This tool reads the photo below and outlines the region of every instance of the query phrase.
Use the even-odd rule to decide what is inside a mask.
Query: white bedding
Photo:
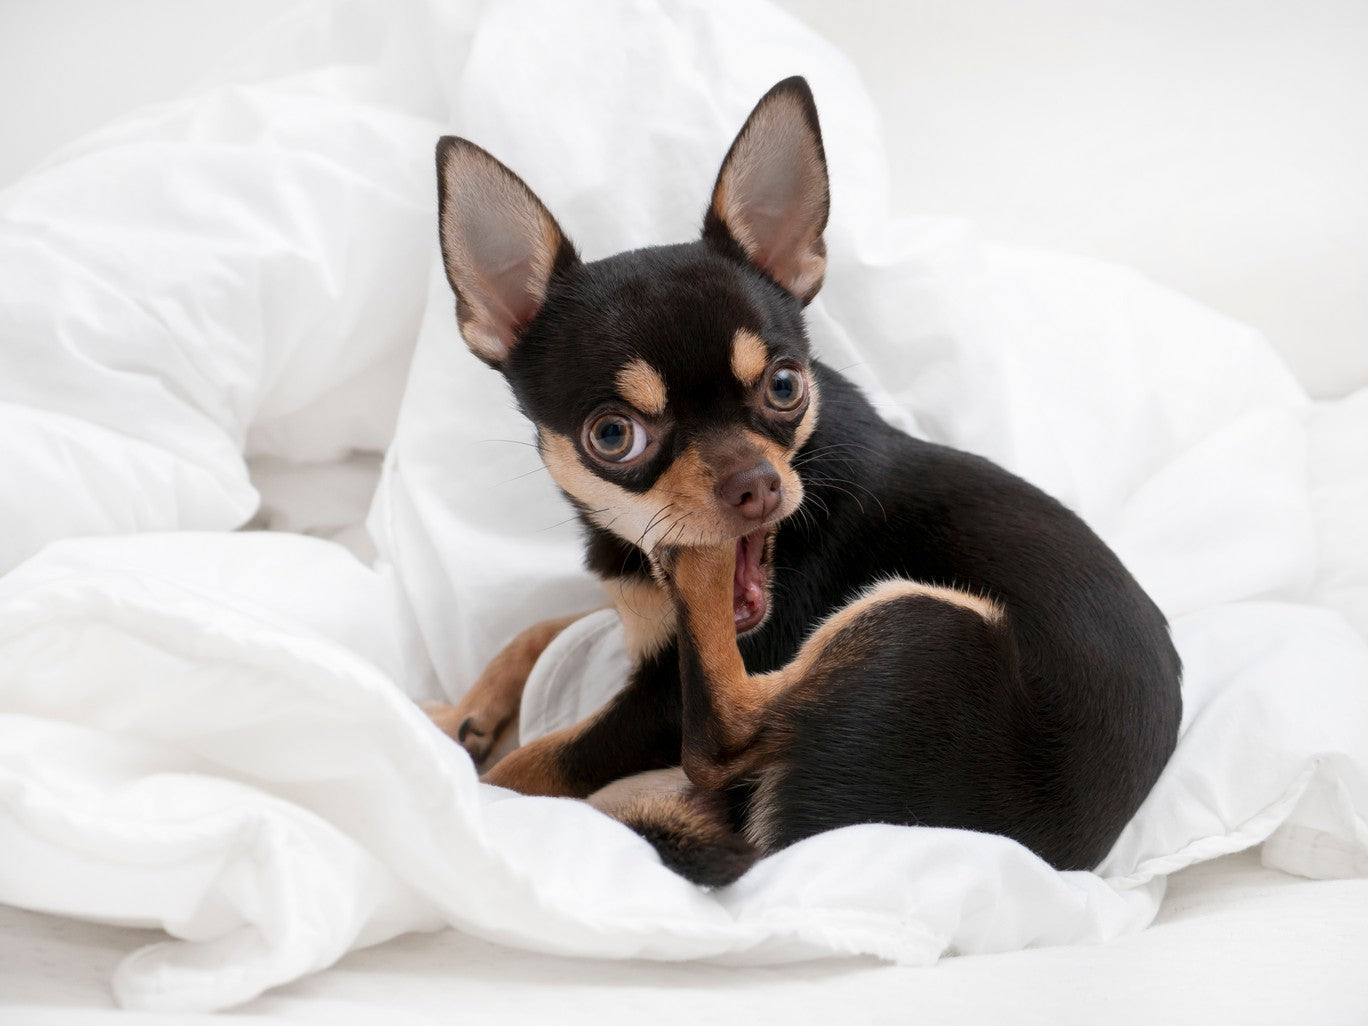
[[[1368,940],[1368,880],[1306,881],[1261,866],[1250,852],[1201,864],[1173,876],[1163,908],[1149,929],[1105,945],[1065,946],[947,960],[930,967],[889,966],[870,959],[841,959],[747,970],[701,963],[610,962],[559,958],[494,945],[454,931],[414,935],[349,955],[331,969],[277,989],[234,1011],[254,1022],[370,1026],[376,1022],[437,1024],[457,1020],[596,1026],[607,1024],[729,1022],[776,1024],[837,1022],[992,1024],[1194,1026],[1237,1021],[1252,1026],[1313,1022],[1318,1026],[1361,1026],[1368,1008],[1368,982],[1360,971]],[[162,1024],[167,1016],[114,1010],[106,981],[121,959],[149,940],[147,933],[0,908],[0,992],[12,1003],[4,1020],[34,1026]],[[177,1023],[211,1023],[220,1019],[185,1015]]]
[[[292,16],[205,93],[130,118],[72,147],[0,197],[0,481],[0,900],[17,907],[169,934],[117,963],[112,994],[130,1009],[226,1008],[330,965],[352,949],[450,923],[471,936],[548,954],[765,964],[866,953],[901,962],[1109,940],[1138,931],[1157,913],[1169,873],[1260,844],[1263,864],[1310,877],[1368,877],[1368,391],[1316,408],[1254,333],[1122,270],[1088,261],[980,243],[963,224],[885,220],[878,128],[851,68],[807,32],[759,3],[567,6],[530,0],[479,7],[415,2],[325,4]],[[1098,873],[1057,873],[1004,838],[869,825],[814,838],[765,861],[731,889],[706,894],[662,869],[645,842],[579,803],[518,797],[480,786],[465,755],[428,725],[408,697],[459,694],[500,642],[526,622],[599,602],[569,523],[498,380],[463,350],[435,257],[432,141],[451,129],[477,139],[525,175],[588,256],[691,234],[722,152],[756,96],[794,70],[807,74],[819,99],[833,175],[830,279],[809,315],[818,350],[866,387],[888,419],[999,460],[1076,508],[1113,545],[1169,615],[1186,668],[1184,734],[1171,766]],[[322,462],[388,446],[365,538],[322,515],[327,540],[280,532],[233,532],[258,506],[245,452],[264,486],[280,460]],[[615,625],[599,617],[566,634],[539,665],[522,726],[529,736],[598,701],[613,681]],[[300,528],[281,508],[263,521]]]

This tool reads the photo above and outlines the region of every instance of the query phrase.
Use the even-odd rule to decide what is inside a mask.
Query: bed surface
[[[1149,930],[1108,943],[946,959],[931,967],[900,967],[858,959],[756,968],[567,959],[508,949],[452,931],[409,935],[379,947],[352,953],[332,968],[218,1016],[175,1016],[173,1021],[355,1024],[478,1021],[596,1026],[622,1022],[791,1024],[795,1022],[1089,1024],[1212,1024],[1362,1026],[1368,1001],[1368,880],[1306,881],[1263,867],[1249,851],[1192,867],[1173,876],[1161,911]],[[160,1024],[168,1017],[115,1010],[107,986],[117,960],[148,941],[147,933],[0,908],[0,1022],[31,1024]]]

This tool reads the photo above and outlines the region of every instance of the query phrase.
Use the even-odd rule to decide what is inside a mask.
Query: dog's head
[[[437,146],[442,252],[464,339],[475,354],[505,375],[524,413],[536,426],[541,455],[556,482],[591,522],[649,553],[660,547],[737,542],[737,629],[746,630],[762,621],[767,603],[764,568],[773,527],[800,507],[804,489],[792,461],[815,427],[819,403],[801,311],[817,292],[824,277],[828,182],[816,110],[806,82],[794,77],[778,84],[760,100],[724,158],[698,242],[635,251],[584,263],[551,214],[519,178],[485,151],[464,140],[445,136]]]

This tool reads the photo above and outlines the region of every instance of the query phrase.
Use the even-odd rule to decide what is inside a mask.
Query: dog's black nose
[[[770,462],[763,461],[751,467],[731,473],[718,482],[717,493],[722,502],[732,508],[742,517],[749,520],[760,521],[772,514],[780,502],[782,484],[778,473]]]

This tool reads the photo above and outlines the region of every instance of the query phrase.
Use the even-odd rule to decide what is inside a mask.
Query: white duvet
[[[122,962],[112,984],[123,1005],[157,1009],[225,1008],[403,931],[453,927],[527,949],[604,957],[772,962],[855,952],[922,964],[944,955],[1104,940],[1145,926],[1176,868],[1261,843],[1264,862],[1307,877],[1368,874],[1368,393],[1313,407],[1257,334],[1123,270],[1084,260],[983,244],[963,224],[886,219],[882,152],[874,116],[851,68],[807,31],[762,4],[379,3],[301,7],[194,96],[132,116],[68,148],[0,197],[0,900],[34,910],[163,929],[168,936]],[[732,888],[705,893],[662,869],[646,842],[578,802],[515,796],[479,785],[465,753],[431,728],[410,698],[460,693],[507,635],[535,620],[600,603],[567,517],[498,378],[465,352],[436,259],[432,144],[443,131],[469,135],[524,174],[588,257],[693,234],[722,152],[754,101],[776,79],[803,72],[819,98],[833,180],[829,281],[809,313],[817,349],[866,388],[890,421],[996,459],[1069,503],[1114,547],[1168,614],[1185,664],[1185,730],[1171,765],[1097,873],[1057,873],[1010,840],[961,832],[868,825],[815,837],[764,861]],[[381,557],[372,569],[330,541],[280,533],[236,532],[258,506],[243,454],[316,462],[388,449],[368,527]],[[562,636],[539,664],[522,711],[529,737],[591,710],[620,680],[622,658],[612,614],[596,614]]]

